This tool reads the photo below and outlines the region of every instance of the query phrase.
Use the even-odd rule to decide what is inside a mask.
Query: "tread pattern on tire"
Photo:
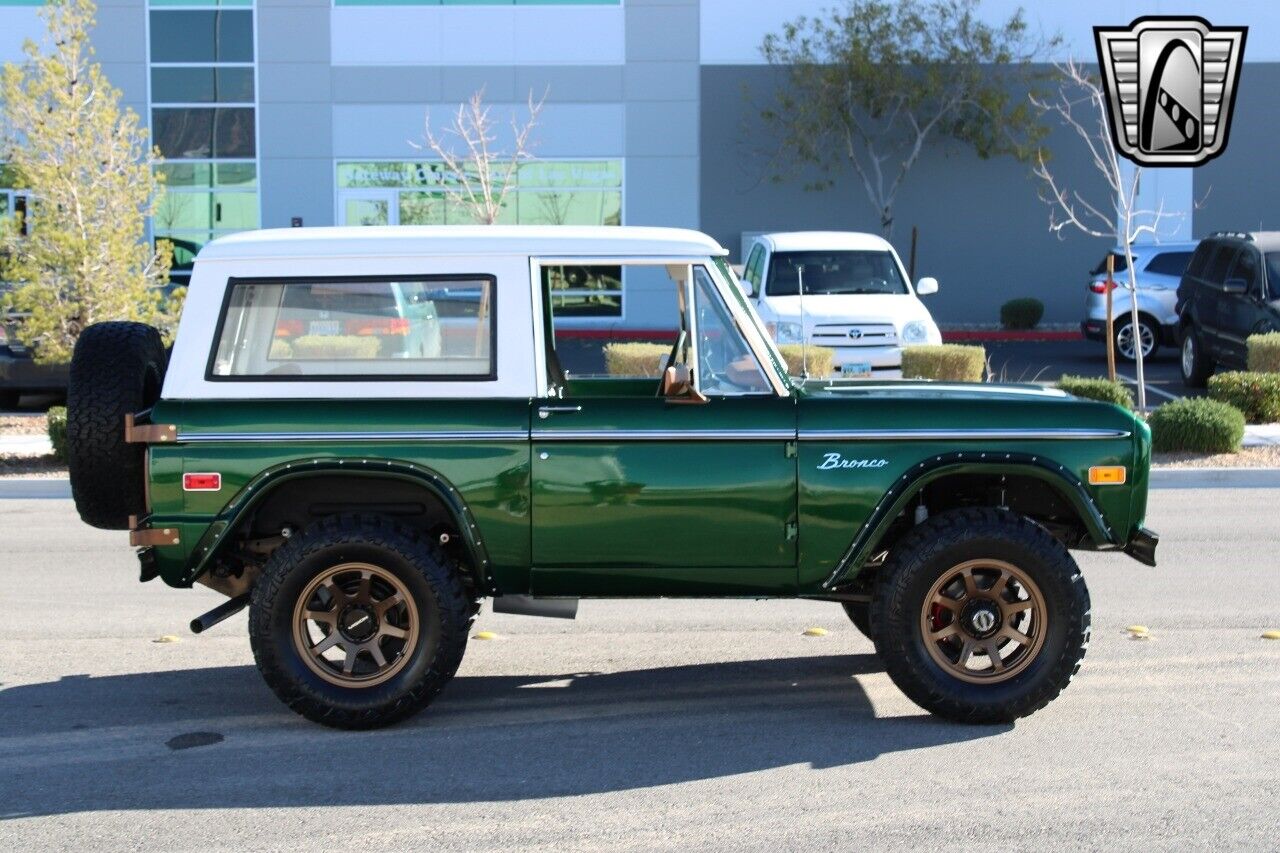
[[[414,714],[430,704],[461,664],[475,612],[458,570],[436,544],[416,532],[378,515],[334,515],[321,520],[295,535],[273,553],[252,593],[249,622],[250,640],[257,666],[268,686],[292,710],[313,721],[338,728],[365,729],[389,725]],[[294,601],[280,602],[281,587],[298,565],[319,552],[343,544],[370,546],[393,553],[420,571],[433,595],[441,623],[440,638],[433,662],[420,678],[388,703],[363,708],[339,708],[309,688],[307,682],[292,678],[279,655],[296,655],[292,648],[279,649],[272,638],[273,609],[282,606],[292,612]]]
[[[1090,641],[1091,606],[1087,588],[1077,565],[1063,545],[1039,525],[1024,516],[997,508],[969,508],[943,512],[914,527],[894,548],[880,576],[870,611],[876,648],[891,679],[914,703],[939,716],[965,723],[1006,723],[1036,712],[1057,697],[1078,672]],[[1022,693],[1010,696],[1011,686],[1028,677],[1028,673],[998,685],[970,685],[943,674],[939,677],[922,649],[918,656],[913,648],[920,603],[909,601],[908,589],[923,566],[948,550],[978,538],[1002,539],[1028,551],[1062,583],[1067,592],[1055,613],[1055,602],[1046,600],[1054,620],[1064,619],[1068,633],[1054,660],[1036,664],[1037,678],[1026,682]],[[1001,701],[983,700],[983,692],[1000,688]],[[1053,593],[1042,585],[1047,600]]]
[[[104,529],[127,529],[129,516],[145,513],[145,447],[124,442],[124,416],[150,407],[158,396],[167,359],[159,330],[144,324],[132,322],[108,322],[91,325],[80,334],[70,366],[67,400],[67,454],[72,493],[78,513],[87,524]]]

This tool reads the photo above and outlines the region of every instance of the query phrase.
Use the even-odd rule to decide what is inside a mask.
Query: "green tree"
[[[832,189],[845,168],[852,168],[876,213],[884,236],[892,235],[895,201],[908,174],[931,138],[949,138],[970,146],[983,159],[1002,154],[1030,161],[1047,131],[1025,98],[1040,76],[1033,63],[1060,41],[1031,37],[1021,8],[997,27],[979,20],[977,0],[855,0],[820,17],[800,17],[764,39],[761,50],[766,60],[783,74],[775,102],[761,116],[780,141],[777,162],[789,164],[773,177],[782,181],[794,168],[814,167],[818,177],[805,183],[806,189]]]
[[[0,234],[0,279],[13,286],[5,300],[7,309],[29,314],[17,333],[43,363],[68,361],[81,330],[98,321],[131,319],[171,328],[178,308],[156,288],[167,281],[172,247],[165,241],[155,248],[146,239],[146,220],[164,189],[153,168],[160,161],[134,111],[119,108],[120,92],[109,84],[94,61],[88,35],[96,9],[92,0],[55,0],[40,11],[48,31],[44,46],[26,41],[24,63],[6,63],[0,76],[0,154],[18,188],[29,190],[32,199],[24,222],[8,221]]]

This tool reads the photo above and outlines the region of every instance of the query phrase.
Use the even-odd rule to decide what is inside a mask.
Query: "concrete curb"
[[[1151,470],[1150,487],[1154,489],[1203,488],[1271,488],[1280,489],[1280,468],[1221,467],[1217,468],[1158,468]]]

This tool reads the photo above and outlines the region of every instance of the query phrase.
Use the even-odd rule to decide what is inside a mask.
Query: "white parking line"
[[[1181,398],[1180,396],[1160,389],[1148,382],[1146,386],[1147,391],[1161,396],[1170,400],[1176,400]],[[1137,385],[1137,380],[1123,374],[1117,373],[1118,378],[1135,386]]]

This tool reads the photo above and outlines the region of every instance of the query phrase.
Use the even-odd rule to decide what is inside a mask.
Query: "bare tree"
[[[458,106],[449,124],[438,132],[432,128],[429,112],[425,120],[425,146],[443,162],[446,180],[455,189],[447,195],[451,202],[463,208],[477,224],[493,224],[497,222],[509,192],[517,185],[519,164],[533,159],[531,138],[547,96],[546,91],[536,103],[530,91],[527,104],[528,118],[521,123],[514,110],[509,118],[512,137],[510,151],[498,147],[498,123],[491,115],[491,108],[484,103],[483,87],[465,103]]]
[[[1122,244],[1125,254],[1130,304],[1130,320],[1135,337],[1134,354],[1139,410],[1146,410],[1145,381],[1135,274],[1131,244],[1143,234],[1157,236],[1163,221],[1183,214],[1166,212],[1162,199],[1155,209],[1136,209],[1136,205],[1143,169],[1134,165],[1131,176],[1126,175],[1109,129],[1110,109],[1100,81],[1091,75],[1074,58],[1057,66],[1062,78],[1056,94],[1048,98],[1031,95],[1031,103],[1044,114],[1052,114],[1083,143],[1097,172],[1101,175],[1109,194],[1105,199],[1091,198],[1077,189],[1069,188],[1055,177],[1042,150],[1037,154],[1033,172],[1041,182],[1041,197],[1050,207],[1050,230],[1061,238],[1065,230],[1074,229],[1091,236],[1114,238]]]

